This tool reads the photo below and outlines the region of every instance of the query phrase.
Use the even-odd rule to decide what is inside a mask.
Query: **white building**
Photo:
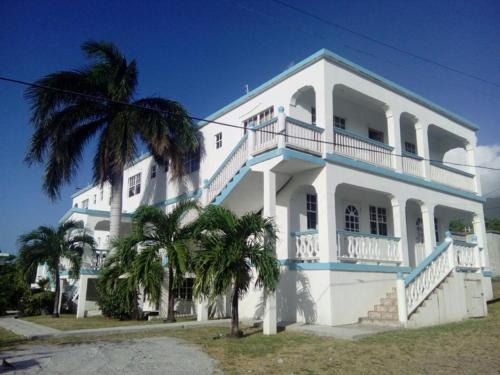
[[[326,50],[321,50],[218,111],[197,126],[203,134],[205,155],[201,160],[197,154],[185,162],[190,173],[182,185],[171,180],[168,171],[157,166],[151,157],[144,156],[125,171],[123,197],[123,232],[129,231],[131,215],[140,204],[154,204],[168,209],[182,198],[198,199],[202,204],[220,204],[238,213],[263,210],[263,215],[275,217],[279,233],[276,256],[282,262],[282,276],[276,295],[264,298],[261,291],[253,289],[241,303],[241,318],[264,318],[265,332],[274,332],[277,322],[307,322],[326,325],[339,325],[365,321],[420,326],[486,315],[486,302],[492,295],[479,176],[473,166],[464,171],[439,163],[449,150],[460,148],[467,155],[468,164],[475,165],[476,125],[381,77]],[[110,186],[91,186],[73,195],[73,206],[62,219],[82,220],[98,242],[99,258],[86,258],[87,266],[97,267],[108,250]],[[446,236],[449,220],[459,218],[473,222],[474,235],[469,236],[470,242],[458,241]],[[225,126],[210,121],[236,125],[241,128]]]

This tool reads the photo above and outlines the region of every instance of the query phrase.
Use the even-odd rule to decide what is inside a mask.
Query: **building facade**
[[[264,332],[273,333],[277,322],[303,322],[330,325],[348,324],[362,321],[420,326],[486,315],[486,300],[492,297],[482,198],[479,177],[475,169],[476,125],[381,77],[326,50],[321,50],[196,125],[203,135],[202,156],[194,154],[184,163],[189,175],[180,183],[170,178],[168,168],[157,166],[151,156],[142,156],[124,173],[122,232],[130,231],[130,217],[140,204],[153,204],[168,210],[181,199],[197,199],[202,205],[213,204],[222,205],[240,214],[250,211],[259,211],[274,218],[278,229],[276,255],[282,265],[281,282],[275,294],[266,296],[259,290],[251,290],[242,302],[240,316],[249,319],[264,319]],[[73,206],[61,220],[82,220],[98,243],[96,255],[88,254],[83,266],[98,270],[109,249],[110,185],[88,187],[73,195]],[[448,232],[448,224],[455,218],[472,223],[473,233],[466,241],[453,238]],[[468,167],[458,169],[443,163],[446,152],[459,148],[466,155]],[[206,316],[204,303],[196,305],[200,319]]]

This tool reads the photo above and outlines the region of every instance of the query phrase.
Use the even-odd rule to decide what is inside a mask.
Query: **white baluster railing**
[[[307,261],[317,261],[319,258],[319,236],[317,230],[305,230],[307,231],[294,232],[290,234],[295,238],[296,255],[295,256],[296,260]]]
[[[456,257],[456,264],[458,268],[465,269],[472,269],[472,270],[480,268],[480,262],[479,249],[477,244],[469,243],[455,240],[453,243],[454,245]]]
[[[334,130],[334,151],[339,154],[349,157],[387,168],[392,168],[392,153],[393,147],[387,145],[383,143],[369,139],[355,133],[336,128]]]
[[[345,231],[337,231],[337,246],[338,258],[344,261],[388,263],[402,263],[402,256],[399,245],[400,238]]]
[[[303,151],[310,152],[321,155],[322,151],[322,134],[324,129],[314,125],[308,124],[292,118],[288,117],[286,119],[286,145],[289,147],[298,149]]]
[[[211,202],[222,190],[234,176],[239,169],[246,163],[248,157],[247,138],[246,134],[238,143],[214,174],[205,184],[207,192],[207,203]]]
[[[434,162],[431,162],[430,167],[430,176],[431,180],[466,191],[475,192],[474,180],[474,176],[470,174],[448,166]]]
[[[255,153],[259,153],[275,147],[277,146],[278,138],[278,118],[274,118],[264,123],[256,126],[252,128],[255,133],[254,149],[253,152]]]
[[[413,154],[404,152],[406,153],[403,153],[402,162],[403,173],[419,177],[423,177],[423,158]]]

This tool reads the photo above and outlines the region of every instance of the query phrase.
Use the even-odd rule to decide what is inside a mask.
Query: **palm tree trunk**
[[[173,273],[173,269],[170,263],[168,265],[168,308],[166,322],[174,322],[176,321],[175,316],[175,299],[174,290],[173,279],[174,281]]]
[[[239,329],[239,305],[238,307],[239,300],[239,291],[238,287],[235,286],[233,290],[232,300],[231,305],[231,331],[230,335],[233,337],[240,337],[241,333]]]
[[[60,290],[60,278],[59,271],[58,268],[55,272],[55,296],[53,312],[53,317],[59,317],[59,296],[61,291]]]
[[[120,174],[114,177],[112,182],[111,189],[111,196],[110,219],[110,240],[113,240],[119,237],[120,233],[120,228],[122,208],[123,177],[123,170]]]

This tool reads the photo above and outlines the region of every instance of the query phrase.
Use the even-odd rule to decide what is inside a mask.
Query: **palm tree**
[[[68,221],[61,224],[56,228],[47,226],[41,226],[34,230],[24,234],[19,237],[18,241],[20,245],[19,256],[19,263],[21,268],[25,274],[30,274],[40,264],[46,263],[52,276],[55,281],[55,297],[53,313],[54,318],[59,316],[60,275],[59,275],[61,260],[64,258],[69,261],[70,267],[69,274],[71,278],[77,279],[79,276],[82,257],[85,246],[90,247],[93,251],[95,244],[93,238],[83,231],[83,226],[82,222]]]
[[[136,158],[138,145],[142,143],[146,145],[158,164],[163,165],[169,162],[170,170],[174,177],[179,178],[183,175],[183,160],[188,153],[196,151],[199,146],[196,132],[185,109],[177,102],[158,97],[134,98],[138,82],[138,72],[135,60],[128,62],[115,45],[105,42],[88,41],[82,45],[82,49],[91,63],[77,70],[55,72],[36,81],[36,85],[27,89],[26,96],[31,104],[31,119],[34,129],[29,150],[25,159],[30,165],[34,163],[45,163],[45,168],[43,188],[51,199],[59,198],[62,184],[71,182],[81,161],[84,148],[94,137],[98,144],[93,160],[93,182],[100,185],[109,180],[112,190],[110,224],[110,238],[118,237],[121,217],[122,205],[123,173],[125,166]]]
[[[135,264],[136,274],[144,289],[144,293],[149,295],[152,303],[158,303],[160,299],[161,285],[162,278],[158,280],[157,273],[149,272],[154,266],[156,259],[161,258],[162,252],[167,256],[168,264],[168,309],[166,322],[175,322],[174,308],[175,304],[174,288],[179,286],[182,282],[189,263],[188,258],[190,245],[192,244],[195,233],[195,223],[183,225],[182,220],[190,210],[199,210],[198,204],[193,201],[183,201],[176,205],[170,213],[166,213],[162,210],[153,206],[142,206],[137,209],[134,215],[133,220],[135,235],[141,242],[142,249]]]
[[[239,218],[227,208],[212,205],[207,207],[198,219],[199,231],[199,243],[201,248],[196,254],[194,263],[196,277],[194,287],[195,296],[202,295],[211,299],[225,293],[232,287],[231,306],[231,336],[240,337],[238,303],[248,290],[253,276],[253,269],[255,269],[256,275],[255,285],[263,288],[265,293],[275,290],[280,277],[279,264],[274,255],[275,248],[276,234],[272,220],[268,218],[263,218],[259,213],[248,213]]]

